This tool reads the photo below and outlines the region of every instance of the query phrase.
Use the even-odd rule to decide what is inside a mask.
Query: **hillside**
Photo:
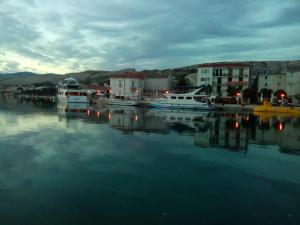
[[[72,76],[78,80],[83,83],[90,83],[95,82],[97,83],[108,82],[109,76],[115,73],[120,73],[128,71],[135,71],[135,69],[125,69],[118,71],[85,71],[77,73],[70,73],[62,75],[54,74],[37,74],[28,72],[24,72],[11,74],[0,74],[0,85],[3,86],[28,85],[33,84],[50,83],[55,84],[61,79]],[[300,67],[300,60],[295,61],[249,61],[243,62],[250,64],[251,75],[255,77],[257,75],[261,74],[276,73],[280,73],[285,71],[287,67],[291,65]],[[142,71],[145,75],[158,74],[158,73],[166,76],[170,75],[174,76],[177,80],[188,75],[192,73],[196,73],[198,68],[200,64],[193,65],[179,68],[160,70],[146,70]],[[233,62],[217,62],[224,64]]]

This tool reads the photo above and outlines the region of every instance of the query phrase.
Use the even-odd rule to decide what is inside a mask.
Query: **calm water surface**
[[[97,108],[83,105],[45,105],[11,101],[0,102],[0,225],[119,225],[214,224],[250,224],[279,225],[300,224],[300,119],[269,115],[258,118],[252,115],[233,113],[205,113],[175,110],[154,110],[125,107]]]

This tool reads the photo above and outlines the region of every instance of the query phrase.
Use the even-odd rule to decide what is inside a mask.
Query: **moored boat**
[[[133,99],[125,99],[109,98],[108,100],[107,98],[107,103],[111,105],[117,105],[132,106],[136,106],[140,104],[140,100],[136,99],[137,100]]]
[[[79,83],[77,80],[71,77],[70,77],[59,82],[58,87],[57,97],[59,102],[70,103],[88,103],[89,101],[87,95],[87,90],[85,86],[80,84]]]
[[[191,109],[195,109],[210,110],[214,109],[214,98],[209,95],[203,94],[202,89],[204,88],[199,88],[192,92],[183,94],[179,94],[171,93],[165,94],[162,98],[151,100],[150,100],[148,105],[151,107],[160,108],[172,108]]]

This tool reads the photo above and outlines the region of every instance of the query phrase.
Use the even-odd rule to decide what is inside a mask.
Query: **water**
[[[83,105],[55,106],[9,101],[0,103],[0,225],[85,225],[104,224],[108,225],[171,224],[264,224],[277,225],[300,224],[300,119],[271,116],[257,117],[247,114],[229,113],[215,113],[211,114],[189,111],[150,110],[127,107],[116,107],[97,109]]]

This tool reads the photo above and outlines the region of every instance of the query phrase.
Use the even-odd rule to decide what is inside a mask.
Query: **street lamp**
[[[281,104],[283,107],[283,99],[285,95],[283,93],[279,96],[281,96]]]
[[[239,100],[241,93],[239,92],[236,93],[237,99],[237,105],[239,102]]]

